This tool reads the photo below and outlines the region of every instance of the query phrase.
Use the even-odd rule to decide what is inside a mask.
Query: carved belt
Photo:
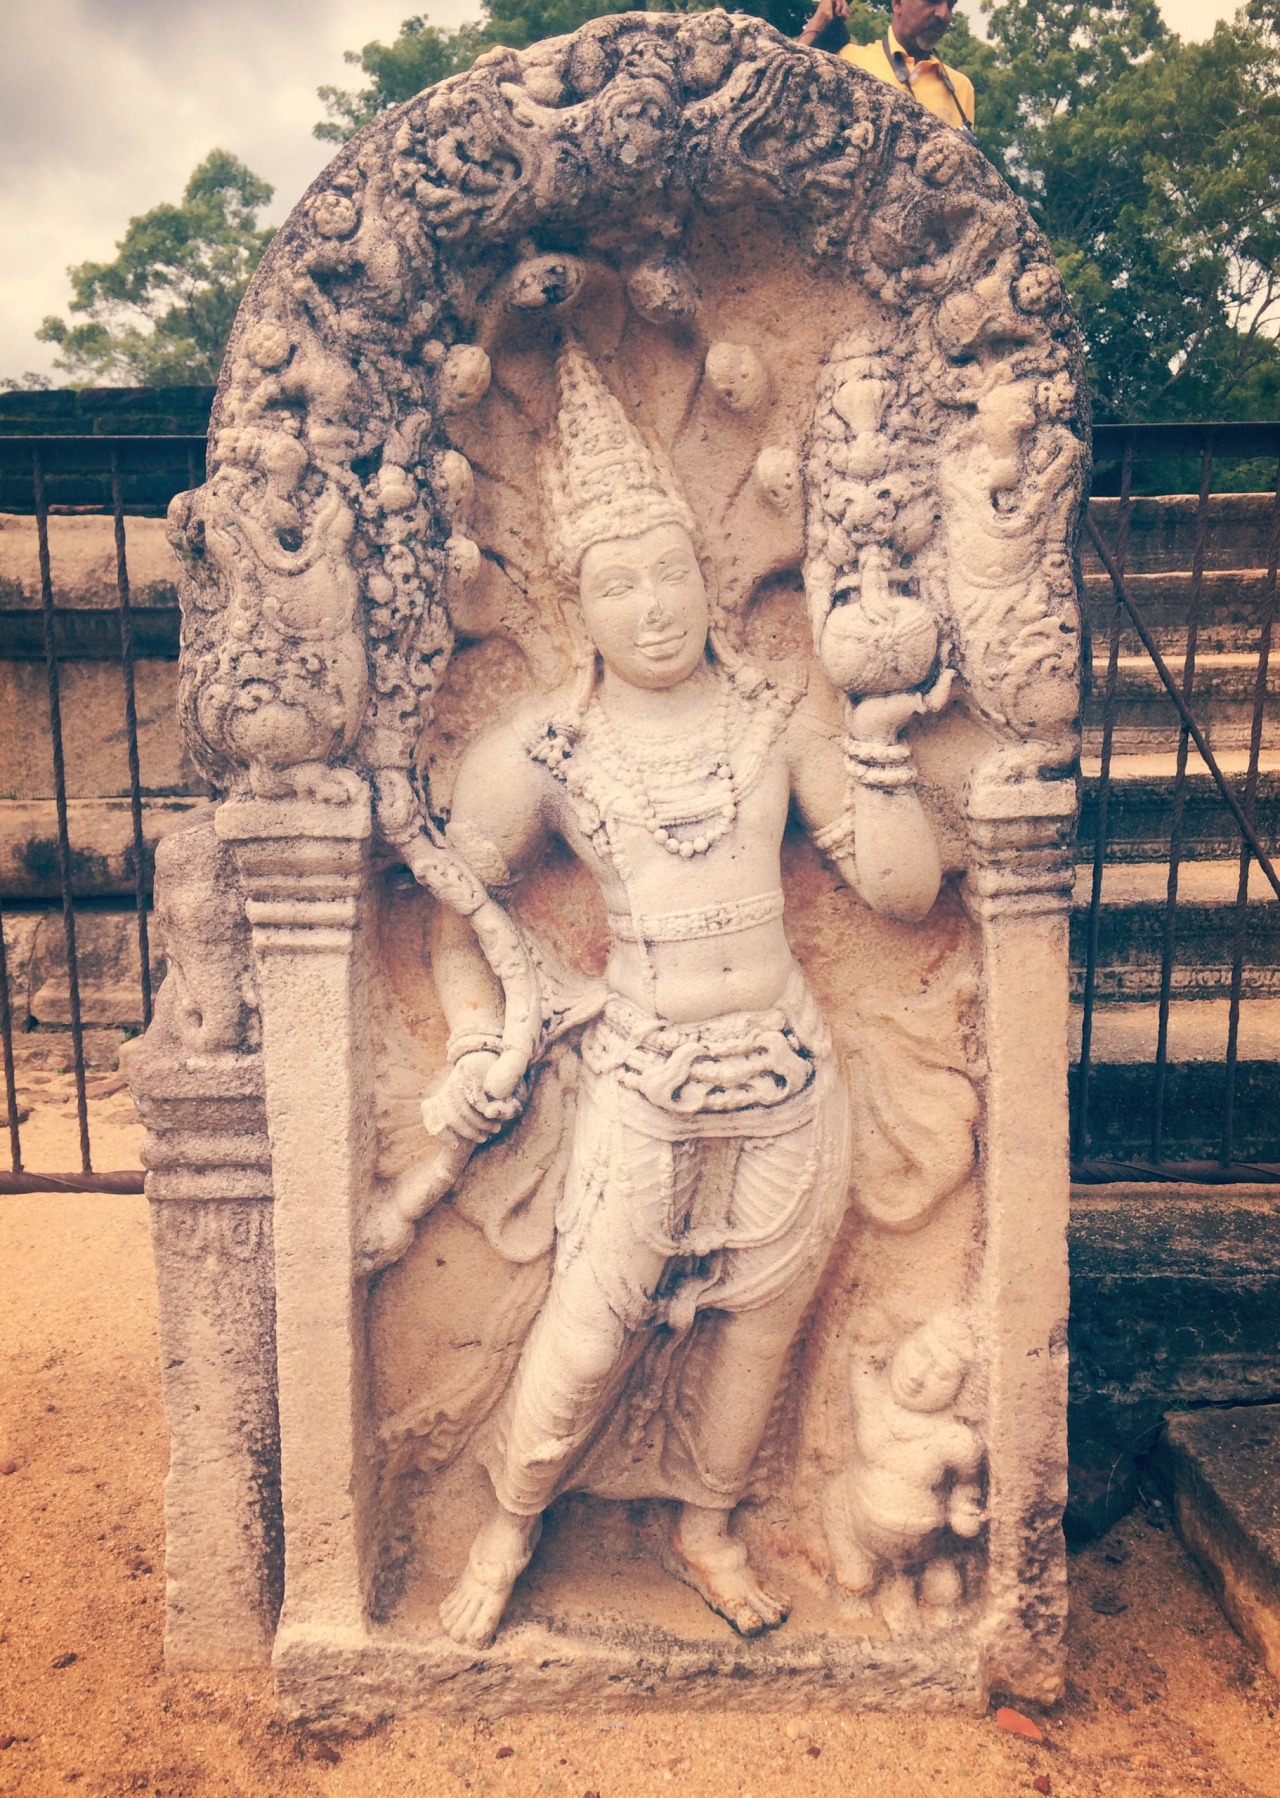
[[[729,1014],[688,1026],[670,1024],[647,1015],[629,1001],[614,994],[582,1042],[583,1059],[591,1073],[612,1075],[622,1087],[636,1092],[660,1110],[686,1117],[702,1113],[728,1113],[780,1105],[811,1087],[821,1046],[806,1044],[792,1024],[788,1008],[777,1007],[765,1012]],[[801,980],[794,976],[784,997],[790,998],[795,986],[802,1005],[808,996]]]
[[[615,941],[623,943],[669,943],[701,940],[743,931],[775,921],[783,916],[784,898],[780,889],[721,904],[661,914],[608,914],[608,924]]]

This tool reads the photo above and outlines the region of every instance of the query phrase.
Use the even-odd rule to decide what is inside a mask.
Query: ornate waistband
[[[780,1004],[764,1012],[727,1014],[684,1026],[648,1016],[620,995],[612,995],[583,1038],[582,1055],[590,1074],[609,1075],[663,1112],[684,1116],[772,1109],[812,1087],[818,1058],[831,1052],[828,1036],[798,969],[792,973]]]
[[[615,941],[623,943],[658,943],[695,941],[743,931],[775,921],[783,916],[784,898],[780,889],[721,904],[660,914],[608,914],[608,924]]]

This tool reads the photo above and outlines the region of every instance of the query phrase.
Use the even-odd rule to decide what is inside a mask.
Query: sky
[[[403,17],[426,10],[433,25],[452,26],[480,11],[474,0],[0,0],[6,46],[0,62],[0,356],[0,377],[52,371],[53,346],[36,343],[33,333],[46,313],[63,312],[70,295],[67,265],[110,258],[129,217],[164,201],[177,201],[192,170],[214,146],[230,150],[277,188],[269,222],[280,222],[334,150],[310,134],[324,110],[315,93],[318,85],[358,86],[363,78],[343,63],[343,51],[394,38]],[[1203,38],[1235,10],[1236,0],[1161,0],[1166,20],[1186,38]]]

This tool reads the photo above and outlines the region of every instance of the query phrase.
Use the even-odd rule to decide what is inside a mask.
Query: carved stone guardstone
[[[739,15],[614,15],[521,54],[504,50],[373,122],[340,153],[276,237],[236,322],[214,413],[207,484],[173,503],[170,532],[183,564],[182,725],[219,799],[161,845],[156,876],[170,971],[130,1073],[146,1121],[172,1461],[167,1489],[168,1653],[187,1666],[272,1661],[284,1709],[310,1719],[462,1705],[969,1705],[992,1689],[1051,1700],[1063,1683],[1065,1447],[1067,943],[1080,661],[1075,536],[1088,451],[1079,347],[1047,245],[979,153],[904,95]]]

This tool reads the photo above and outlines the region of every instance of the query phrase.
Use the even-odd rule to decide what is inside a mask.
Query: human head
[[[951,24],[955,8],[955,0],[892,0],[892,23],[895,36],[908,55],[915,59],[931,57]]]
[[[955,1401],[972,1359],[972,1339],[966,1325],[957,1318],[944,1317],[930,1320],[910,1333],[895,1352],[889,1367],[890,1390],[895,1401],[905,1409],[923,1413],[941,1412]]]
[[[678,685],[694,671],[705,653],[709,624],[708,597],[692,540],[683,525],[666,521],[636,536],[595,542],[585,550],[579,571],[579,598],[589,636],[608,670],[628,685],[646,690],[664,690]]]

